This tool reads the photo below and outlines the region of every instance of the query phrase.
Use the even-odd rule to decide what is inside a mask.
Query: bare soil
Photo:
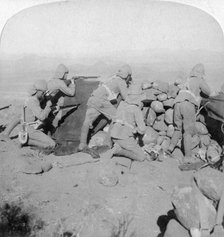
[[[19,148],[15,140],[11,143],[0,142],[0,203],[1,207],[5,203],[23,203],[24,207],[29,209],[36,217],[44,222],[43,228],[35,233],[35,236],[73,236],[96,236],[101,237],[110,236],[134,236],[149,237],[162,236],[162,232],[166,224],[169,217],[167,215],[172,208],[170,197],[173,187],[176,185],[190,182],[191,172],[181,172],[178,168],[178,162],[172,158],[166,157],[163,162],[154,161],[152,162],[146,161],[141,163],[135,162],[131,163],[128,159],[115,157],[114,156],[112,164],[108,165],[98,160],[93,160],[88,154],[78,153],[68,156],[58,157],[53,155],[45,156],[29,148]],[[38,169],[38,165],[43,161],[47,161],[53,163],[53,168],[47,172],[39,174],[28,174],[24,172],[28,160],[34,160],[33,167]],[[118,183],[113,186],[104,186],[102,179],[108,176],[118,178]],[[67,230],[67,235],[63,235]]]

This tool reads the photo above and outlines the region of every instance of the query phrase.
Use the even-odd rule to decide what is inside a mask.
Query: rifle
[[[53,112],[53,114],[55,114],[61,110],[70,110],[78,107],[80,105],[78,104],[76,105],[72,105],[62,106],[56,107],[58,106],[52,106],[51,108]]]
[[[3,110],[8,108],[13,105],[11,104],[8,105],[0,108],[0,110]]]
[[[74,76],[69,80],[74,79],[72,80],[85,79],[96,79],[100,77],[98,76],[86,76],[80,75],[82,76]]]
[[[80,75],[82,76],[73,76],[72,78],[68,79],[63,79],[64,83],[68,86],[72,83],[73,80],[74,84],[76,80],[81,79],[96,79],[100,77],[98,76],[86,76]],[[56,96],[57,95],[52,96],[51,94],[55,91],[51,91],[47,90],[44,94],[45,99],[48,100],[52,100],[54,96],[55,98]]]

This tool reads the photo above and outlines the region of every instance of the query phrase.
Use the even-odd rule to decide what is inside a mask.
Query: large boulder
[[[192,188],[191,186],[178,186],[180,187],[175,187],[171,197],[172,202],[175,208],[174,209],[175,215],[176,213],[177,218],[182,225],[189,230],[192,228],[195,228],[200,229],[200,216],[202,212],[205,214],[208,220],[208,226],[210,230],[212,229],[215,223],[216,217],[216,211],[214,207],[211,203],[196,187]]]
[[[162,151],[167,151],[170,145],[170,143],[171,139],[167,137],[166,136],[161,145],[161,148],[164,150]]]
[[[147,127],[148,126],[152,126],[153,125],[156,118],[156,114],[154,110],[150,108],[148,114],[146,122]]]
[[[175,130],[174,126],[171,124],[170,124],[167,129],[167,134],[166,135],[171,138],[172,138],[173,135]]]
[[[110,147],[110,139],[108,139],[109,137],[108,138],[108,133],[104,131],[100,131],[96,133],[91,139],[89,143],[89,146],[90,148],[98,146],[106,146]]]
[[[151,104],[151,108],[157,113],[161,113],[165,112],[163,105],[163,103],[159,101],[153,101]]]
[[[157,131],[162,131],[166,132],[167,130],[167,126],[164,121],[160,120],[162,121],[157,121],[157,119],[154,123],[153,128]]]
[[[194,174],[194,178],[196,181],[198,187],[205,196],[210,199],[215,201],[219,201],[221,197],[222,193],[224,189],[224,174],[221,172],[212,168],[208,167],[205,168],[200,170],[196,173]]]
[[[169,89],[169,84],[168,83],[163,81],[158,80],[152,83],[154,84],[152,84],[153,88],[154,88],[162,92],[167,93]]]
[[[174,106],[174,99],[172,98],[169,99],[164,101],[163,102],[164,107],[171,108]]]
[[[208,130],[204,124],[200,122],[196,122],[195,126],[196,126],[197,133],[200,135],[204,135],[208,134]]]
[[[173,109],[168,109],[167,111],[166,109],[165,116],[165,122],[168,124],[173,124]]]
[[[220,151],[218,143],[217,145],[213,143],[214,144],[210,144],[207,149],[207,160],[211,162],[212,163],[213,163],[217,162],[220,158]]]
[[[168,98],[176,98],[177,95],[180,89],[180,88],[173,84],[171,85],[169,85],[168,93],[166,94],[168,94]]]
[[[152,143],[156,144],[157,143],[157,139],[159,135],[158,134],[152,127],[147,126],[147,128],[142,140],[143,140],[144,145],[150,144]]]
[[[184,228],[181,224],[174,219],[171,219],[168,224],[166,228],[166,230],[164,234],[164,237],[190,237],[190,235],[189,231]]]
[[[158,100],[162,102],[163,101],[167,100],[167,94],[166,93],[162,93],[158,95],[157,98]]]
[[[183,159],[184,159],[184,155],[180,148],[175,148],[173,152],[172,153],[172,157],[181,163],[182,163]]]
[[[207,147],[210,143],[210,139],[211,141],[210,136],[209,134],[206,135],[200,135],[200,141],[202,145],[202,146],[206,146]]]

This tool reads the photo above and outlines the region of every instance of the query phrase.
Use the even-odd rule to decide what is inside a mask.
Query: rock
[[[192,138],[192,149],[193,149],[199,145],[200,141],[200,137],[198,135],[194,135]]]
[[[175,187],[171,197],[172,202],[175,208],[174,211],[177,217],[177,218],[183,226],[189,230],[192,228],[196,228],[199,229],[200,227],[200,221],[199,202],[205,212],[207,212],[208,221],[208,225],[209,229],[212,229],[215,223],[216,217],[216,211],[212,204],[209,201],[197,188],[193,188],[189,186],[178,186],[180,187]]]
[[[173,152],[172,153],[172,157],[177,160],[181,163],[183,161],[184,157],[184,156],[180,148],[175,148]]]
[[[112,162],[116,165],[120,165],[127,168],[130,168],[132,163],[132,160],[128,158],[122,157],[113,157]]]
[[[157,144],[160,145],[162,144],[165,139],[165,136],[160,135],[157,139]]]
[[[165,115],[166,114],[159,114],[161,115],[157,116],[156,121],[163,121],[164,123]]]
[[[152,82],[146,81],[145,80],[142,84],[142,89],[145,90],[151,88],[152,88]]]
[[[145,135],[144,135],[142,140],[143,140],[144,145],[146,145],[152,143],[156,144],[158,136],[159,136],[157,132],[151,127],[148,126],[146,130]]]
[[[156,114],[154,110],[150,108],[149,111],[146,122],[147,127],[148,126],[152,126],[153,125],[156,118]]]
[[[161,92],[161,91],[153,89],[154,88],[152,88],[144,90],[144,92],[146,96],[146,100],[155,100],[158,98],[156,96],[162,93]]]
[[[212,164],[213,163],[217,162],[220,158],[219,148],[214,144],[210,144],[207,149],[207,157],[206,155],[208,162],[209,160]]]
[[[118,184],[119,180],[119,179],[115,172],[107,170],[104,171],[106,172],[101,172],[101,173],[98,178],[99,183],[103,184],[103,185],[108,187],[112,187]]]
[[[177,95],[180,89],[181,88],[179,88],[173,84],[171,85],[169,85],[168,94],[167,92],[168,98],[176,98]]]
[[[167,129],[167,134],[166,135],[171,138],[172,138],[173,135],[175,130],[174,126],[171,124],[170,124]]]
[[[151,104],[151,108],[157,113],[161,113],[165,112],[163,105],[163,103],[159,101],[153,101]]]
[[[197,133],[200,135],[204,135],[208,134],[208,131],[206,127],[203,123],[199,122],[196,122],[195,127],[196,125]]]
[[[155,121],[153,127],[156,131],[162,131],[166,132],[167,130],[167,126],[164,121]]]
[[[158,132],[160,136],[166,136],[166,131],[160,131]]]
[[[200,135],[200,141],[202,145],[207,147],[210,143],[210,139],[211,141],[210,136],[209,134],[206,135]]]
[[[196,181],[198,187],[205,196],[210,199],[215,201],[219,201],[221,197],[222,193],[224,189],[224,174],[221,172],[212,168],[208,167],[205,168],[200,170],[196,173],[195,172],[194,177]]]
[[[110,146],[110,142],[108,141],[111,139],[108,139],[108,133],[104,131],[100,131],[96,133],[91,139],[89,143],[89,148],[91,148],[99,146]]]
[[[99,237],[103,237],[118,236],[119,228],[119,221],[118,217],[114,211],[113,212],[113,208],[101,203],[102,202],[94,202],[91,200],[92,205],[91,203],[87,208],[82,208],[84,214],[81,214],[80,220],[78,223],[83,227],[81,228],[80,229],[79,236],[92,237],[94,236]]]
[[[165,116],[165,122],[168,124],[173,124],[173,109],[168,109],[167,111],[166,109]]]
[[[166,230],[164,234],[164,237],[190,237],[189,231],[184,228],[181,224],[174,219],[171,219],[168,224],[166,228]]]
[[[48,162],[43,162],[42,161],[41,166],[43,172],[47,172],[53,168],[53,167],[52,163]]]
[[[167,82],[163,82],[163,81],[158,80],[152,83],[153,87],[154,88],[165,93],[167,93],[169,89],[169,84]]]
[[[200,114],[197,116],[197,121],[202,122],[200,123],[206,124],[204,115]]]
[[[210,145],[214,145],[217,149],[219,153],[220,155],[222,151],[222,149],[218,143],[218,142],[212,139],[211,138]]]
[[[161,148],[164,150],[162,151],[167,151],[170,145],[170,138],[166,137],[165,138],[162,143],[161,146]]]
[[[164,107],[171,108],[174,106],[174,99],[172,98],[169,99],[164,101],[163,102]]]
[[[158,95],[157,98],[158,100],[162,102],[163,101],[167,100],[167,94],[166,93],[162,93]]]
[[[145,121],[147,120],[148,112],[149,112],[149,108],[147,107],[143,107],[142,111],[143,117]]]

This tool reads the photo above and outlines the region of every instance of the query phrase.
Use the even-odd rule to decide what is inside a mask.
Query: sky
[[[101,55],[118,51],[135,50],[143,50],[153,48],[186,49],[203,49],[219,51],[224,51],[223,34],[215,20],[206,16],[203,12],[199,12],[193,9],[189,14],[188,8],[182,7],[170,7],[169,11],[161,5],[159,12],[157,7],[149,3],[149,0],[112,0],[105,1],[99,0],[71,0],[74,4],[67,3],[35,8],[30,11],[24,11],[10,19],[11,16],[26,8],[44,3],[56,2],[51,0],[0,0],[1,5],[0,12],[0,30],[6,22],[8,23],[4,28],[1,46],[1,53],[17,54],[26,53],[31,53],[47,55],[55,53],[60,54],[92,55],[93,54]],[[224,15],[222,9],[224,9],[224,1],[220,0],[174,0],[177,2],[199,7],[215,17],[224,30]]]

